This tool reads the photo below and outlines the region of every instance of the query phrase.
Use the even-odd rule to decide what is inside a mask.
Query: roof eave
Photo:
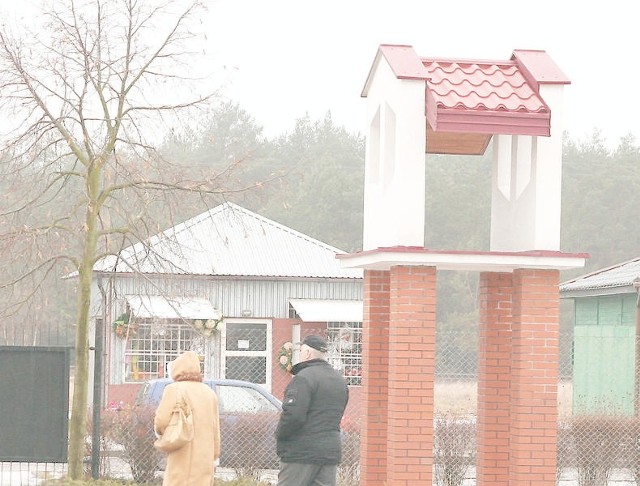
[[[494,272],[511,272],[517,269],[550,269],[563,270],[582,267],[589,255],[585,253],[566,253],[558,251],[538,250],[515,252],[436,250],[419,247],[411,247],[397,246],[363,251],[351,254],[346,254],[338,256],[343,268],[361,268],[367,270],[388,270],[394,266],[402,265],[407,266],[432,266],[442,270]]]
[[[595,287],[578,289],[564,290],[560,286],[560,298],[566,299],[573,298],[580,298],[601,296],[625,294],[634,294],[637,292],[633,285],[623,285],[617,286]]]
[[[389,65],[397,79],[406,79],[425,80],[429,79],[428,73],[412,46],[406,45],[394,45],[382,44],[379,47],[373,62],[361,93],[361,97],[367,97],[370,88],[378,65],[380,61],[383,57]]]
[[[511,135],[550,136],[550,113],[480,111],[468,109],[450,109],[438,107],[435,112],[427,112],[427,119],[434,132],[461,133],[500,134]]]

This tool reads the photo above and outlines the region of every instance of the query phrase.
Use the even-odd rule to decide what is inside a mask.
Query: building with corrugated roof
[[[639,257],[582,275],[560,284],[560,297],[573,300],[573,413],[609,413],[632,415],[640,415],[640,392],[638,381],[640,366],[638,355],[637,339],[640,317],[638,310],[640,279],[640,256]]]
[[[98,262],[94,268],[95,285],[93,322],[107,322],[105,340],[108,358],[106,366],[106,403],[131,401],[143,381],[166,376],[168,363],[184,350],[193,349],[201,356],[205,377],[247,380],[260,384],[278,396],[286,382],[279,360],[284,343],[300,341],[304,335],[313,332],[326,334],[331,344],[330,359],[336,368],[341,369],[352,385],[360,382],[360,343],[362,316],[362,269],[343,269],[335,256],[345,252],[232,203],[225,203]],[[98,282],[106,290],[103,298],[99,291]]]

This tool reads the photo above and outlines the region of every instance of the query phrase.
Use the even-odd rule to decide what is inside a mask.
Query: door
[[[267,390],[271,390],[271,366],[272,344],[271,340],[272,332],[270,320],[258,319],[226,319],[222,334],[222,370],[224,378],[248,381],[264,386]]]

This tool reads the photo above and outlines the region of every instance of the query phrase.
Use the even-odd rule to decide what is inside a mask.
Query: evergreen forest
[[[364,157],[365,135],[350,132],[334,123],[329,112],[323,119],[313,120],[307,117],[297,120],[294,130],[268,139],[258,122],[236,103],[221,103],[191,132],[173,135],[162,142],[160,152],[187,175],[193,169],[210,171],[224,188],[217,197],[207,202],[208,208],[228,200],[347,252],[361,249],[362,233]],[[636,205],[640,205],[640,145],[631,135],[621,138],[612,150],[602,133],[595,128],[589,139],[575,140],[566,133],[563,146],[562,217],[561,250],[567,252],[585,252],[591,255],[585,268],[562,273],[561,280],[633,258],[640,254],[640,226],[634,223]],[[427,155],[425,159],[426,196],[426,247],[440,249],[486,250],[489,246],[491,151],[490,147],[483,156],[449,156]],[[477,275],[443,272],[437,283],[447,291],[439,294],[438,325],[450,330],[474,329],[476,320]],[[73,284],[51,286],[31,308],[29,316],[36,320],[72,322],[75,302]],[[160,214],[149,228],[149,235],[202,212],[202,207],[186,204],[178,207],[169,219]],[[61,276],[49,276],[49,282],[56,282]],[[5,335],[3,341],[11,345],[12,337]]]

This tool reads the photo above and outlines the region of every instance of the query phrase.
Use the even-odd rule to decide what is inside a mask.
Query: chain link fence
[[[276,338],[271,359],[266,361],[262,351],[268,347],[259,327],[247,325],[239,325],[226,331],[226,339],[221,344],[223,368],[220,374],[227,379],[250,381],[265,379],[260,394],[230,383],[216,383],[216,390],[220,404],[222,455],[216,475],[222,478],[248,478],[258,481],[275,482],[279,463],[275,448],[275,431],[281,410],[271,403],[269,396],[282,400],[285,388],[292,379],[290,368],[292,362],[296,362],[300,343],[293,340],[289,333],[280,343]],[[165,457],[154,449],[153,418],[156,404],[145,405],[148,401],[139,398],[138,403],[104,410],[101,416],[100,430],[101,434],[99,475],[103,477],[133,480],[142,484],[153,484],[161,482]],[[307,326],[301,331],[300,340],[310,334],[320,334],[326,336],[330,345],[328,360],[341,372],[350,386],[352,399],[342,424],[343,459],[338,471],[339,485],[344,486],[359,485],[359,448],[360,428],[359,387],[361,380],[362,333],[360,324],[330,323],[328,327],[315,328]],[[86,446],[87,458],[91,455],[90,432]],[[268,361],[272,363],[270,373],[265,372]]]
[[[577,331],[560,338],[560,381],[558,385],[558,486],[629,486],[640,483],[640,420],[638,416],[638,368],[635,336],[622,333],[607,335]],[[439,332],[437,336],[437,370],[435,392],[434,483],[445,486],[475,485],[477,389],[477,332]],[[154,436],[152,426],[155,407],[128,405],[103,410],[100,419],[100,454],[99,475],[104,478],[131,479],[141,484],[157,484],[161,482],[164,460],[153,448]],[[223,458],[217,473],[220,478],[247,477],[274,483],[277,475],[274,432],[278,417],[277,409],[270,412],[246,404],[252,403],[246,396],[230,394],[225,400],[228,411],[222,414]],[[350,384],[350,402],[342,424],[343,460],[338,474],[340,486],[359,485],[361,342],[361,331],[358,325],[331,323],[325,328],[302,328],[300,338],[313,333],[326,335],[332,348],[328,359]],[[65,475],[65,464],[23,463],[0,463],[0,485],[40,484],[44,478]],[[280,400],[291,378],[281,351],[286,343],[291,342],[291,358],[295,360],[296,345],[289,336],[283,336],[281,342],[274,338],[270,387],[263,387]],[[87,475],[91,473],[91,429],[86,440]],[[246,360],[248,376],[256,376],[255,360]],[[243,369],[238,360],[234,360],[233,371],[242,374]]]
[[[557,484],[563,486],[623,486],[640,485],[640,406],[638,402],[640,361],[637,350],[640,343],[633,332],[599,330],[595,326],[590,329],[576,329],[575,333],[562,333],[560,337],[560,352],[558,394],[558,417]],[[438,486],[475,485],[475,419],[477,412],[477,334],[470,333],[439,333],[437,337],[437,369],[435,397],[434,478]]]

